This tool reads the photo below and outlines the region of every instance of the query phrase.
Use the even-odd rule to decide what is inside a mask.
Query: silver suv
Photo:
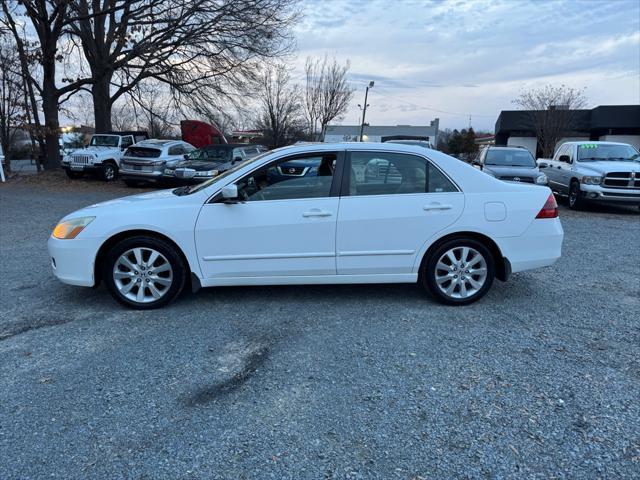
[[[158,140],[154,139],[140,142],[128,148],[121,160],[120,173],[127,186],[134,186],[142,182],[159,182],[162,178],[165,168],[173,167],[195,149],[192,145],[180,140]]]

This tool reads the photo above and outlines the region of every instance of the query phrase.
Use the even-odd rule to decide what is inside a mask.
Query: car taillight
[[[546,201],[544,205],[536,217],[538,219],[553,218],[557,218],[559,215],[557,202],[552,192]]]

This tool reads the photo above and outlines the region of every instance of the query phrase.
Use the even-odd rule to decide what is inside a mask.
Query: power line
[[[386,87],[377,87],[377,94],[389,99],[392,100],[403,102],[414,107],[428,110],[440,113],[462,117],[474,117],[495,118],[495,115],[491,115],[470,113],[464,113],[454,112],[438,109],[424,105],[420,105],[402,98],[388,95],[380,92],[380,88],[384,89]]]

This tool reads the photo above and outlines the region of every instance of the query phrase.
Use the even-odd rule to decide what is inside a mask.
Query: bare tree
[[[270,146],[275,148],[288,144],[296,139],[304,128],[304,123],[300,88],[296,85],[292,85],[290,75],[284,65],[267,68],[260,80],[260,90],[258,94],[260,102],[260,112],[257,125],[265,131],[265,137]]]
[[[39,128],[39,134],[44,136],[46,148],[45,168],[50,169],[58,167],[60,163],[59,148],[59,106],[83,86],[92,82],[92,78],[72,78],[72,76],[61,79],[62,87],[57,82],[57,64],[62,63],[65,57],[61,53],[60,43],[66,29],[74,22],[79,21],[77,17],[70,15],[70,0],[2,0],[3,15],[0,21],[13,34],[21,65],[21,70],[26,82],[33,113],[33,118]],[[27,19],[35,33],[35,41],[27,40],[22,30],[23,18]],[[37,103],[35,99],[36,93],[40,97],[45,126],[40,125]],[[39,72],[35,72],[28,67],[35,61],[39,64]]]
[[[326,126],[333,120],[341,117],[345,114],[354,91],[347,83],[347,75],[350,65],[348,60],[345,65],[340,65],[334,57],[331,61],[326,54],[323,59],[317,59],[307,58],[305,67],[306,79],[306,84],[304,100],[307,119],[311,136],[315,140],[317,136],[317,127],[320,126],[320,137],[324,136]]]
[[[15,47],[7,35],[0,33],[0,143],[6,159],[7,171],[11,170],[11,147],[18,128],[25,125],[26,117],[20,61],[16,52]]]
[[[183,101],[183,97],[197,94],[200,98],[221,97],[243,89],[256,72],[256,62],[276,57],[288,51],[291,46],[289,26],[295,15],[293,6],[297,0],[107,0],[100,2],[89,0],[79,0],[70,3],[78,20],[70,25],[71,38],[79,41],[93,78],[91,89],[94,101],[96,132],[111,130],[111,110],[114,103],[123,95],[136,88],[139,83],[151,78],[169,85],[178,101]]]
[[[563,85],[558,86],[548,85],[547,86],[524,91],[512,102],[519,107],[527,111],[527,115],[536,133],[543,157],[552,157],[557,143],[562,138],[569,135],[575,131],[576,125],[577,110],[584,108],[587,102],[583,89],[576,89]]]

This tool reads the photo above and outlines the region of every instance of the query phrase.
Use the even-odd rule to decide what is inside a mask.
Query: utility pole
[[[360,132],[359,141],[362,142],[363,140],[363,132],[365,124],[365,122],[366,110],[369,105],[367,104],[368,92],[371,87],[372,89],[374,85],[374,81],[370,81],[368,86],[366,88],[365,94],[364,107],[360,106],[362,105],[357,105],[362,108],[363,112]]]

